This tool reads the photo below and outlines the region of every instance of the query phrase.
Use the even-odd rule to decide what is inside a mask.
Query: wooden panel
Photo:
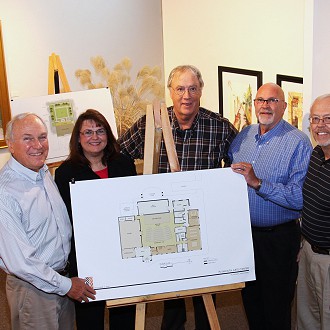
[[[2,36],[1,21],[0,22],[0,111],[1,115],[0,136],[0,148],[6,147],[5,137],[4,139],[5,133],[6,125],[10,119],[10,105],[8,89],[6,71],[5,65],[4,52]]]

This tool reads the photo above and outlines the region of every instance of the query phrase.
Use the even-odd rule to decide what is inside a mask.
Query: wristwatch
[[[259,181],[257,187],[254,189],[257,191],[259,191],[261,187],[262,183],[262,179],[259,179]]]

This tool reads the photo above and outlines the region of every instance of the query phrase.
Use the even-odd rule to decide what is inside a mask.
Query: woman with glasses
[[[77,120],[73,129],[70,141],[70,153],[68,157],[59,167],[55,172],[55,181],[59,189],[61,195],[66,205],[72,223],[72,214],[69,182],[74,181],[89,180],[137,175],[133,161],[119,152],[119,146],[105,117],[100,112],[90,109],[80,115]],[[104,330],[105,300],[82,304],[77,302],[75,305],[77,330],[91,329],[96,330]],[[109,322],[111,330],[116,329],[135,329],[135,306],[129,306],[127,307],[117,307],[109,310]],[[70,266],[69,273],[71,278],[78,275],[74,239],[73,234],[71,252],[69,258]]]

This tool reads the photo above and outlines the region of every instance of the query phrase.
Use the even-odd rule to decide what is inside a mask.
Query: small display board
[[[69,153],[69,142],[75,121],[81,113],[89,109],[95,109],[102,113],[108,121],[116,138],[117,136],[117,131],[111,95],[108,88],[101,88],[99,89],[88,90],[82,91],[57,94],[36,97],[20,98],[16,98],[11,101],[11,110],[12,116],[25,112],[33,112],[40,116],[45,122],[48,128],[49,148],[47,163],[52,163],[62,161],[66,159]]]

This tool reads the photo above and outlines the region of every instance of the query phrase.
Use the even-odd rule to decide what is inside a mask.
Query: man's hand
[[[232,170],[236,173],[238,173],[244,176],[246,181],[249,186],[255,189],[259,186],[259,180],[256,176],[253,169],[252,164],[248,163],[241,162],[239,163],[235,163],[231,165]]]
[[[84,279],[76,277],[72,277],[74,278],[71,278],[72,285],[70,290],[68,291],[67,295],[72,299],[82,302],[82,301],[89,302],[89,298],[93,300],[95,300],[95,296],[96,292],[93,288],[86,284]]]

